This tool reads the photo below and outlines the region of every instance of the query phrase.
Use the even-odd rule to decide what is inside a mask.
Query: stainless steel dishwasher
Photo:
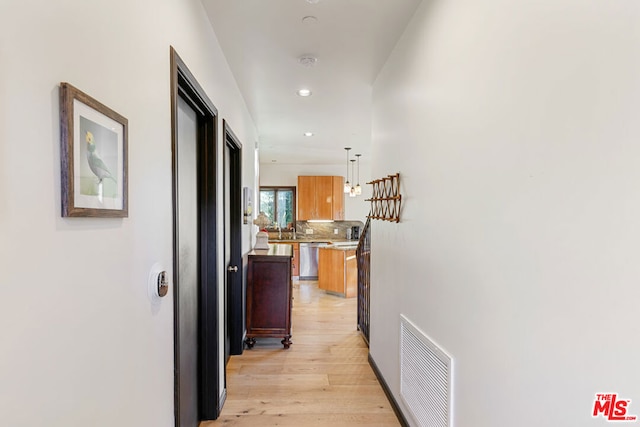
[[[317,280],[318,276],[318,248],[328,246],[328,243],[309,242],[311,243],[300,243],[299,247],[300,249],[300,279],[307,280]]]

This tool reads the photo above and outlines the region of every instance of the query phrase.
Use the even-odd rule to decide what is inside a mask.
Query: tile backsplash
[[[296,233],[298,238],[338,239],[347,239],[347,230],[354,226],[359,226],[361,231],[365,224],[361,221],[345,221],[323,222],[318,222],[296,221]],[[288,231],[282,231],[283,238],[290,238],[292,233]],[[277,238],[279,232],[273,232],[269,231],[269,238]],[[307,230],[313,230],[313,234],[307,234]],[[337,234],[335,234],[334,230],[338,230]]]

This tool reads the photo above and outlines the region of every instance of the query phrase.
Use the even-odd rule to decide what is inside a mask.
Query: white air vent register
[[[452,358],[423,333],[403,315],[401,315],[400,362],[401,369],[400,384],[401,398],[408,408],[413,419],[419,427],[453,427],[452,414],[452,371],[453,365]]]

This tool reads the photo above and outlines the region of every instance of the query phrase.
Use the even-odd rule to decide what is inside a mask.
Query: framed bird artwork
[[[128,217],[128,197],[127,168],[128,120],[113,110],[66,82],[61,82],[60,87],[60,101],[62,217]]]

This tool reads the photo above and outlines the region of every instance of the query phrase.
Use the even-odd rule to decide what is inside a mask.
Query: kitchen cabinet
[[[318,266],[318,287],[328,292],[349,298],[357,296],[357,270],[356,249],[334,248],[330,247],[319,247]]]
[[[286,350],[291,346],[291,310],[292,298],[291,261],[293,254],[293,247],[289,244],[270,244],[269,249],[252,251],[247,256],[247,296],[246,319],[247,331],[245,341],[248,347],[252,348],[256,341],[256,337],[283,337],[281,342]]]
[[[297,199],[297,220],[344,220],[344,194],[343,190],[344,182],[344,178],[339,176],[298,176]]]
[[[332,190],[333,199],[332,212],[334,220],[345,220],[344,203],[344,177],[340,176],[333,176],[332,178],[333,192]]]
[[[300,256],[299,243],[292,243],[293,256],[291,264],[292,268],[291,269],[291,273],[292,277],[299,277],[300,275]]]

